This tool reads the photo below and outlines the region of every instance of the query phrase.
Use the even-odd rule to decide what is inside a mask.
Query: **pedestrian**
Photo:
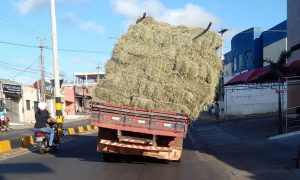
[[[219,104],[217,101],[215,104],[214,111],[214,115],[217,121],[217,126],[221,125],[220,124],[220,109]]]

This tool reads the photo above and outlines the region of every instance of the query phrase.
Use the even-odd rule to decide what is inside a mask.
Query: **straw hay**
[[[106,65],[106,78],[96,86],[94,93],[94,99],[100,102],[110,103],[122,105],[130,105],[136,107],[150,109],[160,109],[174,111],[180,113],[186,113],[192,118],[196,117],[205,105],[211,104],[215,95],[215,89],[219,79],[222,64],[216,53],[216,48],[220,47],[221,43],[220,37],[215,33],[209,31],[199,38],[195,40],[191,40],[205,29],[198,28],[192,28],[181,26],[172,26],[168,24],[159,22],[150,17],[147,17],[139,23],[130,26],[127,33],[120,38],[114,48],[113,55]]]

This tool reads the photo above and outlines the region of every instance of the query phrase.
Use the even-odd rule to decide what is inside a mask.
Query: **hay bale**
[[[221,38],[215,33],[209,31],[199,38],[195,40],[192,39],[204,30],[200,28],[191,28],[183,26],[172,26],[168,24],[159,22],[150,17],[147,17],[139,23],[130,26],[127,33],[120,37],[114,48],[113,54],[111,58],[106,64],[106,78],[96,86],[94,93],[94,99],[100,102],[117,104],[149,109],[160,109],[174,111],[187,114],[192,118],[196,117],[204,106],[212,103],[215,93],[215,89],[219,79],[222,65],[220,60],[217,56],[215,49],[221,45]]]

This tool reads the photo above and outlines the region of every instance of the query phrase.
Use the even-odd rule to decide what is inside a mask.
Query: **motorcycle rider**
[[[36,132],[38,130],[49,133],[50,135],[49,146],[51,147],[53,143],[54,135],[54,131],[53,129],[49,127],[48,123],[57,123],[56,119],[52,118],[50,114],[46,109],[47,105],[45,102],[40,102],[38,105],[38,110],[35,114],[35,118],[36,122],[34,128],[34,132]]]

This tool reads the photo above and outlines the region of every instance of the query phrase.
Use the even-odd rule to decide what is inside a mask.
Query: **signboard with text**
[[[21,86],[19,85],[6,84],[2,84],[2,87],[3,93],[8,94],[22,95],[21,94]]]

